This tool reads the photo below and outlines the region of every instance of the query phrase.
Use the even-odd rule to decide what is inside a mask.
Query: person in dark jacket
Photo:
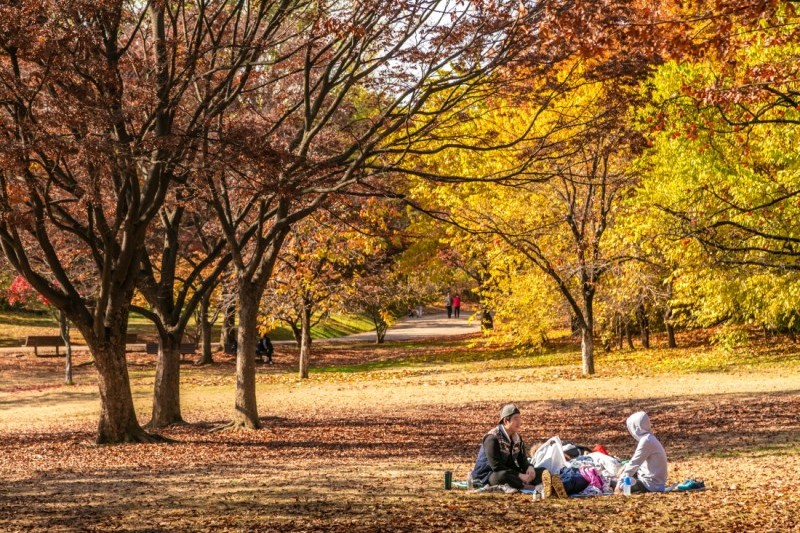
[[[257,344],[256,349],[256,357],[260,362],[264,362],[265,355],[267,359],[266,362],[268,364],[273,364],[272,357],[274,352],[274,348],[268,335],[265,333],[260,339]]]
[[[519,433],[522,423],[519,409],[514,404],[508,404],[501,409],[500,416],[500,423],[484,436],[472,474],[472,479],[486,485],[507,485],[518,490],[525,486],[534,484],[537,472],[528,461],[524,444]]]

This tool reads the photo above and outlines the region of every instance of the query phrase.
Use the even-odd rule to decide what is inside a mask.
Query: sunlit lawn
[[[56,319],[47,311],[36,312],[0,310],[0,347],[16,347],[21,345],[25,337],[36,335],[60,335]],[[374,327],[364,316],[335,314],[322,321],[312,329],[312,338],[330,338],[368,331]],[[156,339],[156,330],[149,320],[135,313],[130,316],[128,331],[137,334],[142,342]],[[272,340],[293,340],[291,330],[278,324],[270,333]],[[191,318],[187,332],[187,338],[193,340],[199,337],[195,321]],[[73,328],[71,334],[71,340],[77,344],[84,344],[83,339],[77,329]],[[212,338],[215,342],[219,339],[221,325],[219,320],[213,327]]]
[[[469,340],[368,345],[316,345],[311,378],[303,383],[295,377],[296,349],[281,345],[274,366],[258,368],[258,398],[264,429],[256,432],[208,433],[232,413],[234,372],[233,360],[219,356],[212,367],[181,366],[183,415],[191,425],[163,430],[176,444],[97,447],[90,445],[99,406],[92,367],[79,367],[75,387],[60,386],[61,360],[0,355],[0,466],[0,530],[254,531],[499,530],[588,531],[789,531],[800,526],[795,472],[800,472],[800,350],[788,341],[754,344],[736,353],[701,346],[704,338],[683,337],[688,347],[667,351],[656,338],[656,349],[597,354],[598,377],[580,378],[577,347],[564,343],[543,353],[522,355],[506,347]],[[501,404],[516,401],[525,416],[524,438],[532,446],[553,435],[582,444],[603,443],[612,453],[627,457],[635,447],[623,424],[628,413],[647,409],[671,460],[671,481],[703,477],[710,490],[700,493],[534,502],[522,495],[485,495],[441,490],[443,470],[453,470],[457,479],[466,477],[481,437],[493,424]],[[152,359],[133,353],[130,362],[136,404],[142,423],[147,422],[153,381]]]

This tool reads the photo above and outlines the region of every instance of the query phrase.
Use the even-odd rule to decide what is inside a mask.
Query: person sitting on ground
[[[662,445],[652,432],[649,417],[645,412],[636,412],[629,417],[626,422],[629,433],[639,442],[631,459],[621,470],[616,484],[615,493],[621,493],[624,476],[631,476],[631,493],[652,492],[659,492],[664,491],[667,482],[668,470],[667,456]]]
[[[508,404],[501,409],[500,416],[500,423],[484,436],[472,474],[472,479],[484,485],[496,486],[506,484],[515,489],[519,490],[528,485],[532,485],[536,476],[536,471],[529,463],[527,458],[524,444],[519,433],[522,423],[519,409],[514,404]]]
[[[267,358],[266,364],[273,364],[272,356],[274,352],[274,349],[270,339],[265,332],[259,340],[256,347],[256,355],[260,363],[265,361],[263,359],[265,355]]]

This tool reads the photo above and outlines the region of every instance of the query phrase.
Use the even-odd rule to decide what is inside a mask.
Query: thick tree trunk
[[[205,365],[213,363],[213,355],[211,343],[212,333],[212,325],[209,318],[211,295],[210,291],[202,299],[200,303],[199,315],[202,347],[201,352],[201,357],[197,364]]]
[[[158,440],[144,431],[138,422],[133,403],[125,354],[125,330],[116,333],[110,341],[88,339],[98,373],[98,380],[101,402],[101,410],[97,438],[97,444],[111,444],[133,442],[152,442]]]
[[[235,413],[231,424],[233,428],[254,429],[261,428],[257,409],[255,375],[255,359],[257,332],[257,323],[259,296],[260,292],[246,283],[239,287],[239,311],[238,350],[236,356],[236,380]]]
[[[65,385],[73,385],[72,354],[72,348],[70,338],[70,330],[69,323],[64,312],[59,310],[59,318],[60,334],[65,344]]]
[[[646,349],[650,349],[649,326],[649,321],[646,310],[644,304],[640,304],[637,310],[637,315],[639,323],[640,329],[641,340],[642,346]]]
[[[174,424],[183,423],[180,406],[180,344],[183,336],[181,332],[170,332],[159,339],[159,347],[157,359],[153,401],[152,417],[147,426],[154,428],[168,426]]]
[[[312,309],[310,305],[305,305],[301,314],[301,339],[299,363],[299,377],[306,380],[309,376],[309,363],[311,343],[311,336],[310,332],[311,328],[311,321]]]

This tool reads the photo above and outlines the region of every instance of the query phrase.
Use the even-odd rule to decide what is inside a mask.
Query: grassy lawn
[[[19,347],[26,336],[41,335],[59,335],[58,325],[54,317],[46,312],[14,311],[0,310],[0,347]],[[312,329],[312,337],[320,339],[337,337],[373,330],[374,326],[370,320],[360,315],[339,315],[333,314]],[[156,330],[148,319],[133,313],[129,321],[129,333],[137,333],[142,340],[156,340]],[[274,329],[270,334],[272,340],[293,340],[292,331],[283,325]],[[77,344],[84,344],[83,338],[74,327],[71,333],[71,340]],[[215,342],[220,336],[221,327],[219,321],[213,328],[212,338]],[[192,318],[186,334],[193,338],[196,334],[196,325]]]
[[[598,354],[596,378],[579,377],[579,353],[566,341],[539,354],[517,355],[507,347],[487,345],[478,339],[374,345],[315,345],[311,379],[302,382],[295,378],[296,349],[281,345],[273,367],[258,367],[258,398],[264,429],[255,432],[211,433],[207,430],[229,418],[233,405],[234,363],[220,356],[212,367],[182,366],[182,405],[188,425],[164,430],[177,444],[100,447],[91,446],[98,408],[96,379],[90,366],[78,368],[75,387],[60,386],[61,360],[0,355],[0,531],[355,531],[522,530],[557,531],[788,531],[800,529],[796,475],[800,470],[800,348],[788,342],[759,343],[732,354],[716,348],[704,348],[705,338],[685,338],[684,348]],[[491,428],[502,403],[516,401],[524,416],[523,438],[533,446],[553,435],[582,444],[602,443],[614,454],[627,458],[635,447],[623,424],[627,414],[646,409],[670,459],[670,482],[702,477],[710,489],[702,493],[537,501],[521,495],[479,494],[441,490],[444,469],[463,479],[471,467],[482,435]],[[142,424],[148,420],[154,372],[151,358],[133,353],[129,362],[136,405]]]

